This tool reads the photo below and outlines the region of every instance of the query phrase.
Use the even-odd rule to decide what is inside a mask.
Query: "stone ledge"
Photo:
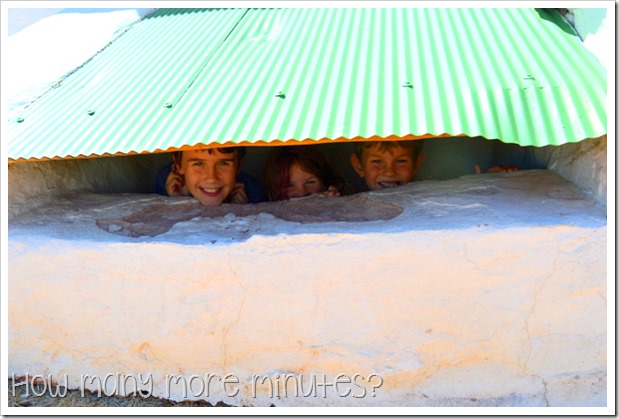
[[[267,235],[307,233],[353,233],[471,228],[499,228],[523,226],[571,225],[593,227],[606,225],[606,208],[582,193],[578,187],[549,170],[526,171],[465,176],[454,180],[416,182],[391,190],[364,193],[336,198],[308,197],[290,201],[240,205],[225,204],[214,208],[203,207],[193,198],[176,198],[145,194],[101,194],[87,193],[60,195],[51,203],[46,203],[11,219],[9,233],[14,237],[21,234],[70,239],[87,239],[109,241],[167,241],[198,244],[217,239],[227,241],[244,240],[255,235]]]

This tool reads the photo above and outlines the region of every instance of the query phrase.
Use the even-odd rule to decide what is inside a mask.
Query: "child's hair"
[[[216,150],[224,154],[230,154],[237,150],[237,156],[239,163],[244,156],[246,151],[245,147],[239,146],[234,147],[229,147],[211,148],[207,150],[209,154],[213,154],[213,150]],[[175,164],[180,166],[182,159],[182,151],[175,151],[172,153],[172,157]]]
[[[374,146],[378,145],[380,151],[390,151],[396,147],[401,147],[410,150],[411,153],[414,160],[416,160],[420,154],[424,141],[422,140],[408,140],[404,141],[373,141],[357,142],[353,144],[354,152],[361,162],[364,151]]]
[[[318,177],[325,189],[331,186],[336,187],[340,192],[344,184],[343,179],[332,169],[324,156],[316,147],[317,146],[278,146],[269,156],[266,162],[264,176],[265,183],[269,200],[274,201],[284,200],[288,199],[287,192],[287,187],[289,183],[290,169],[294,164],[298,164],[303,170],[312,174]]]

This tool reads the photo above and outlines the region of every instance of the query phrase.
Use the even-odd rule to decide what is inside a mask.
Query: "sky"
[[[153,8],[141,8],[136,9],[126,8],[12,8],[8,10],[8,35],[11,36],[46,17],[57,14],[82,14],[107,13],[117,11],[136,10],[140,16],[144,16],[149,11]]]
[[[21,9],[9,9],[9,34],[4,44],[3,61],[11,64],[3,67],[3,90],[8,98],[8,120],[14,115],[46,91],[65,75],[81,65],[93,56],[126,28],[148,13],[153,8],[131,9],[114,8],[110,9],[62,9],[58,8],[40,9]]]

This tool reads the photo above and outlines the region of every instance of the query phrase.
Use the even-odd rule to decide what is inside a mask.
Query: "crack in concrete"
[[[527,370],[528,363],[532,352],[532,342],[530,333],[529,328],[529,322],[532,316],[535,311],[537,304],[539,295],[546,285],[552,278],[555,274],[560,254],[562,253],[560,249],[560,244],[555,234],[553,237],[555,239],[557,250],[553,263],[552,272],[549,274],[535,293],[534,298],[534,302],[532,307],[530,311],[525,320],[525,328],[529,344],[529,348],[524,364],[522,367],[523,372],[528,375]]]
[[[228,334],[233,326],[239,322],[241,317],[241,313],[243,310],[246,299],[247,293],[247,289],[239,278],[237,273],[232,263],[230,258],[228,258],[228,265],[234,279],[243,290],[243,294],[236,316],[236,318],[227,325],[222,328],[222,350],[223,356],[222,369],[225,373],[227,371],[228,361]]]
[[[561,252],[560,243],[555,234],[553,237],[556,243],[557,252],[553,262],[552,272],[548,275],[536,292],[534,298],[534,303],[528,315],[525,320],[525,328],[527,335],[529,345],[529,349],[524,363],[521,367],[524,374],[537,379],[543,384],[544,390],[542,395],[547,407],[549,407],[550,403],[548,399],[548,392],[547,383],[543,378],[536,374],[530,374],[527,370],[533,347],[532,341],[529,329],[529,322],[534,312],[537,305],[539,295],[546,285],[551,280],[555,273]]]
[[[541,381],[544,387],[543,397],[547,407],[550,407],[550,403],[548,399],[548,384],[545,380],[540,377],[536,375],[534,376],[538,378],[541,380]]]

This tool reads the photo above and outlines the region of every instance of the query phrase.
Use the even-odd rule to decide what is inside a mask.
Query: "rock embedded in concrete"
[[[351,196],[334,198],[322,196],[314,196],[301,198],[288,201],[270,202],[246,205],[224,204],[217,207],[205,207],[194,199],[189,198],[184,202],[153,204],[123,217],[97,219],[96,224],[105,231],[131,237],[156,236],[166,232],[177,223],[199,218],[211,220],[217,220],[233,214],[236,217],[257,216],[261,214],[268,214],[282,220],[299,222],[303,224],[339,221],[352,222],[386,220],[396,217],[402,212],[402,208],[396,205],[371,199],[365,194],[357,194]]]

